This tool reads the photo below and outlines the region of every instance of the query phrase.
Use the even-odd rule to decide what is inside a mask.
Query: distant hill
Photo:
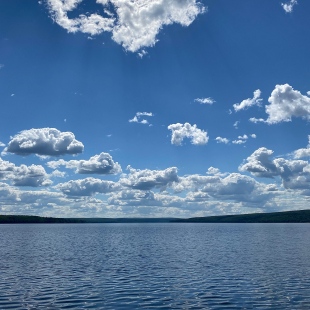
[[[185,219],[167,218],[60,218],[46,217],[22,215],[0,215],[0,224],[6,224],[39,223],[115,223],[169,223],[167,222],[176,223],[310,223],[310,210],[302,210],[298,211],[292,211],[268,213],[261,213],[219,216],[201,217],[197,217]]]
[[[197,217],[186,219],[176,219],[172,221],[177,223],[181,222],[200,223],[310,223],[310,210],[301,210],[299,211],[288,211],[284,212],[264,213],[245,214],[235,215],[214,216],[206,217]]]
[[[166,223],[175,219],[171,218],[64,218],[42,217],[38,216],[18,215],[0,215],[0,224],[7,224],[40,223],[99,223],[161,223],[165,222]]]
[[[58,218],[48,217],[31,216],[25,215],[0,215],[0,224],[12,224],[17,223],[15,224],[28,223],[82,223],[83,221],[79,219]]]

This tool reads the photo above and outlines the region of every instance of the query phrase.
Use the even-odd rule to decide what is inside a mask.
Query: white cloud
[[[138,52],[138,56],[142,59],[144,56],[148,54],[145,50],[140,50],[142,51]]]
[[[59,0],[47,0],[48,6],[53,19],[58,24],[69,32],[80,32],[92,35],[96,35],[105,31],[112,33],[112,39],[123,46],[127,51],[135,52],[145,47],[153,46],[158,41],[156,37],[160,30],[166,25],[177,23],[183,26],[189,26],[199,14],[204,13],[206,10],[203,5],[195,0],[155,0],[151,1],[145,0],[135,0],[131,1],[117,0],[97,0],[96,2],[104,6],[104,17],[95,13],[91,14],[88,13],[82,14],[75,18],[70,19],[67,14],[75,9],[83,0],[69,0],[65,1]],[[109,9],[113,6],[113,12]]]
[[[216,139],[214,139],[218,142],[216,143],[221,143],[228,144],[229,143],[229,139],[220,137],[216,137]]]
[[[17,166],[9,161],[5,161],[0,158],[0,179],[4,180],[11,181],[13,185],[18,186],[30,186],[32,187],[47,186],[53,183],[49,180],[49,176],[41,165],[35,165],[27,166],[23,164],[21,166]]]
[[[12,163],[8,161],[5,161],[0,158],[0,179],[6,179],[8,174],[13,172],[15,168],[15,164]]]
[[[294,151],[294,158],[300,159],[301,158],[306,157],[310,157],[310,135],[308,135],[308,143],[307,148],[297,149],[299,150]]]
[[[281,3],[281,5],[287,14],[288,13],[292,13],[293,11],[294,6],[298,3],[297,0],[291,0],[286,3]]]
[[[13,185],[18,186],[29,186],[34,187],[43,186],[47,186],[52,184],[52,182],[42,166],[38,165],[30,165],[32,166],[21,165],[20,167],[16,167],[14,170]]]
[[[251,136],[250,134],[251,138],[255,139],[256,138],[257,138],[256,134],[251,134]]]
[[[174,182],[178,182],[177,169],[176,167],[171,167],[164,170],[151,170],[147,169],[143,170],[135,169],[129,166],[128,165],[129,174],[122,177],[119,181],[121,185],[135,189],[142,190],[149,190],[154,188],[158,188],[163,189]]]
[[[56,185],[55,188],[61,191],[68,196],[91,196],[99,193],[103,194],[110,193],[114,191],[120,187],[114,182],[102,180],[90,177],[91,178],[87,178],[78,180],[71,180],[67,182]]]
[[[183,124],[177,123],[176,124],[172,124],[168,126],[168,129],[172,131],[171,144],[178,145],[182,145],[182,142],[184,138],[188,138],[190,139],[192,144],[197,145],[204,145],[208,142],[209,138],[206,132],[198,128],[197,128],[196,124],[192,125],[188,123]]]
[[[260,119],[253,117],[249,119],[250,122],[255,123],[263,122],[263,123],[267,121],[263,120],[265,119],[259,118]]]
[[[275,89],[272,91],[271,95],[268,100],[270,104],[265,107],[268,116],[267,120],[252,118],[249,120],[255,123],[260,122],[264,122],[270,124],[274,124],[282,122],[288,122],[292,120],[292,117],[300,117],[307,120],[310,120],[310,97],[303,95],[298,91],[293,89],[289,84],[285,84],[281,85],[276,85]]]
[[[246,140],[240,139],[238,140],[233,140],[232,143],[235,144],[240,145],[241,144],[245,144],[246,142]]]
[[[243,164],[239,168],[240,171],[247,171],[254,175],[258,177],[273,178],[278,176],[281,178],[283,187],[290,190],[299,190],[302,194],[306,195],[310,195],[310,166],[308,161],[300,160],[287,160],[283,158],[277,158],[273,160],[270,158],[273,153],[274,152],[263,147],[254,152],[251,156],[249,156]]]
[[[151,112],[137,112],[135,116],[131,119],[130,118],[129,122],[133,122],[143,124],[149,124],[148,120],[144,119],[141,120],[141,117],[145,116],[147,117],[151,117],[155,115]]]
[[[38,129],[34,129],[26,130],[22,131],[13,137],[11,139],[4,151],[12,153],[19,155],[27,155],[32,154],[52,156],[57,156],[67,154],[77,154],[83,152],[84,146],[80,141],[76,140],[74,134],[71,132],[62,132],[54,128],[40,128]]]
[[[241,110],[246,109],[252,106],[256,105],[260,106],[261,104],[262,99],[260,99],[261,93],[262,92],[258,89],[256,90],[255,90],[253,94],[253,98],[249,98],[244,100],[239,104],[235,104],[233,105],[235,112],[237,112]]]
[[[240,166],[239,169],[241,171],[247,171],[253,174],[254,176],[261,177],[271,178],[279,174],[276,166],[270,159],[270,157],[273,153],[273,151],[268,149],[264,147],[262,147],[257,150],[246,159],[245,163]]]
[[[215,101],[215,100],[210,97],[206,98],[197,98],[193,101],[200,103],[201,104],[207,104],[211,105],[216,102]]]
[[[275,188],[256,181],[252,178],[238,173],[231,173],[226,176],[219,174],[207,176],[196,175],[192,175],[184,177],[180,177],[179,183],[174,184],[174,188],[177,192],[186,191],[190,191],[187,193],[193,197],[192,193],[200,193],[197,198],[201,201],[202,200],[207,201],[212,199],[218,201],[222,201],[229,200],[244,204],[248,206],[263,206],[274,194]]]
[[[4,147],[6,145],[0,141],[0,147]]]
[[[239,126],[240,121],[236,121],[233,125],[234,128],[235,126],[235,129],[238,129],[238,124]]]
[[[238,136],[238,139],[245,140],[249,139],[247,138],[249,137],[245,134],[242,136]]]
[[[88,160],[74,160],[66,161],[62,159],[55,161],[51,161],[47,163],[48,167],[55,169],[60,166],[64,166],[69,169],[75,169],[75,173],[82,174],[117,174],[122,172],[121,167],[118,162],[114,162],[112,157],[110,154],[102,152],[101,154],[93,156]]]

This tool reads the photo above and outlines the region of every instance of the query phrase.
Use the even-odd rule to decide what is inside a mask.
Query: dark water
[[[310,225],[306,224],[191,224],[70,224],[0,225],[0,309],[310,309]]]

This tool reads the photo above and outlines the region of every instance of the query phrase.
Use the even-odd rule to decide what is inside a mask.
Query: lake
[[[310,309],[310,224],[204,224],[182,223],[151,223],[146,224],[22,224],[0,225],[0,309]]]

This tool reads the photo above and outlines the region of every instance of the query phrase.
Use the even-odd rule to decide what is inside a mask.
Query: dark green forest
[[[298,211],[292,211],[268,213],[241,214],[237,215],[212,216],[208,217],[197,217],[185,219],[169,218],[62,218],[46,217],[23,215],[0,215],[0,224],[5,224],[42,223],[53,223],[57,224],[66,223],[136,223],[212,223],[310,223],[310,210],[302,210]]]

